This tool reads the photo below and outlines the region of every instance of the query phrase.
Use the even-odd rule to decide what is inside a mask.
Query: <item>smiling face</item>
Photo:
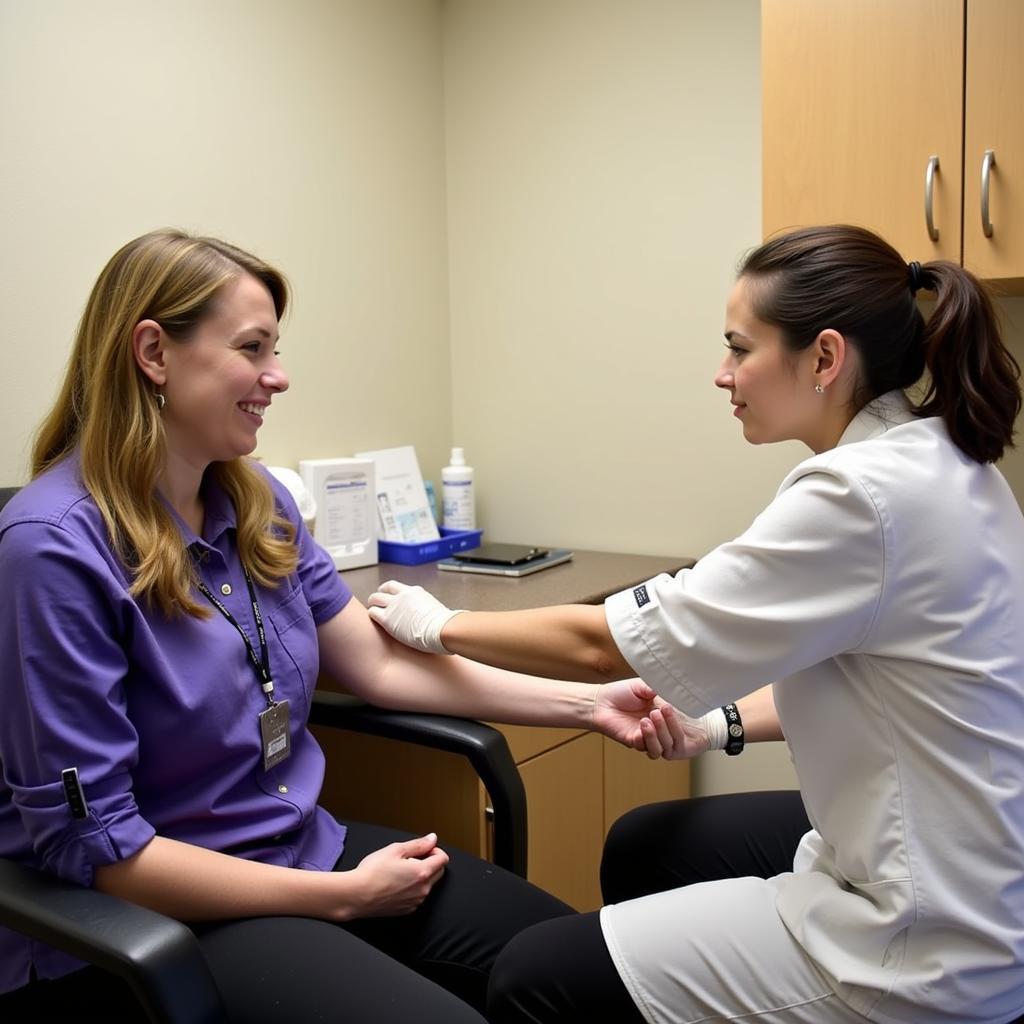
[[[742,276],[733,287],[727,304],[725,330],[727,353],[715,377],[715,385],[729,392],[735,415],[742,422],[744,437],[751,443],[760,444],[792,439],[801,440],[815,450],[822,450],[820,437],[826,404],[814,386],[819,382],[820,356],[816,344],[796,354],[787,349],[780,329],[757,318],[753,312],[749,293],[752,283]]]
[[[256,448],[257,432],[273,396],[287,389],[288,380],[277,355],[278,323],[273,299],[263,282],[244,272],[220,288],[209,315],[202,320],[191,337],[181,342],[170,340],[162,345],[165,376],[161,389],[167,401],[162,416],[170,459],[183,461],[200,472],[213,461],[226,461],[249,454]]]

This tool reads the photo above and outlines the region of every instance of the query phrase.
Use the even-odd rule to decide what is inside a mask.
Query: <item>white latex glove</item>
[[[451,654],[442,644],[440,636],[442,628],[454,616],[464,610],[450,610],[420,586],[410,586],[394,580],[381,584],[379,590],[373,593],[368,600],[368,612],[371,618],[395,638],[405,645],[424,652],[438,654]]]

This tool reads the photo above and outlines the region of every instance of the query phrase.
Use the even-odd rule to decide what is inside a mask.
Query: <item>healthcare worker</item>
[[[593,681],[639,675],[665,702],[641,727],[651,756],[686,757],[714,747],[738,754],[747,740],[787,738],[808,817],[775,802],[756,819],[749,804],[726,800],[732,826],[700,801],[666,805],[616,836],[604,859],[605,905],[601,912],[539,923],[508,944],[492,976],[488,1015],[493,1022],[610,1020],[656,1024],[734,1020],[794,1024],[1004,1024],[1024,1012],[1024,519],[995,463],[1010,443],[1021,402],[1018,366],[1002,343],[991,303],[973,276],[951,262],[906,263],[892,247],[865,229],[835,226],[799,230],[770,240],[746,257],[726,306],[726,355],[715,379],[751,444],[798,439],[815,453],[785,477],[774,500],[738,538],[710,552],[692,568],[609,597],[603,608],[566,607],[511,613],[451,612],[420,589],[386,583],[371,599],[370,616],[402,641],[427,651],[455,653],[509,669]],[[914,297],[922,289],[936,295],[926,322]]]

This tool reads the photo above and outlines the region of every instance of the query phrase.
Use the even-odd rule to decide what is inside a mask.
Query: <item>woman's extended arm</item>
[[[378,706],[465,716],[509,723],[596,729],[629,746],[641,749],[640,722],[654,707],[654,693],[637,679],[602,686],[522,675],[455,657],[437,657],[408,648],[374,626],[363,606],[353,598],[341,612],[318,629],[321,664],[326,674],[347,690]]]

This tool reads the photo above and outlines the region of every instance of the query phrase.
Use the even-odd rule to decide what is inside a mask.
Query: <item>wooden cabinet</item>
[[[960,258],[962,114],[963,0],[767,0],[762,0],[763,224],[765,235],[798,225],[852,221],[879,231],[910,259]],[[937,242],[929,239],[924,220],[924,182],[929,159],[935,154],[940,162],[934,193],[934,219],[940,233]]]
[[[1019,107],[1024,85],[1018,57],[1024,44],[1024,4],[1013,0],[762,0],[763,168],[763,226],[765,235],[799,225],[846,221],[873,228],[893,243],[908,260],[952,259],[1016,292],[1024,288],[1024,124]],[[981,227],[981,165],[985,149],[996,152],[988,199],[994,231],[986,238]],[[931,232],[926,217],[926,184],[932,161]]]
[[[539,886],[556,895],[577,909],[593,910],[601,905],[598,876],[604,832],[603,796],[600,782],[603,772],[603,736],[586,734],[570,742],[541,754],[521,764],[520,769],[527,795],[529,839],[528,850],[528,877]]]
[[[964,264],[986,279],[1017,281],[1016,292],[1022,291],[1020,279],[1024,277],[1024,93],[1024,67],[1020,61],[1024,48],[1024,4],[1017,0],[967,0],[967,73],[966,84],[964,218]],[[982,172],[986,150],[994,153],[994,164],[990,169],[988,210],[992,226],[991,237],[984,234],[982,216]]]

